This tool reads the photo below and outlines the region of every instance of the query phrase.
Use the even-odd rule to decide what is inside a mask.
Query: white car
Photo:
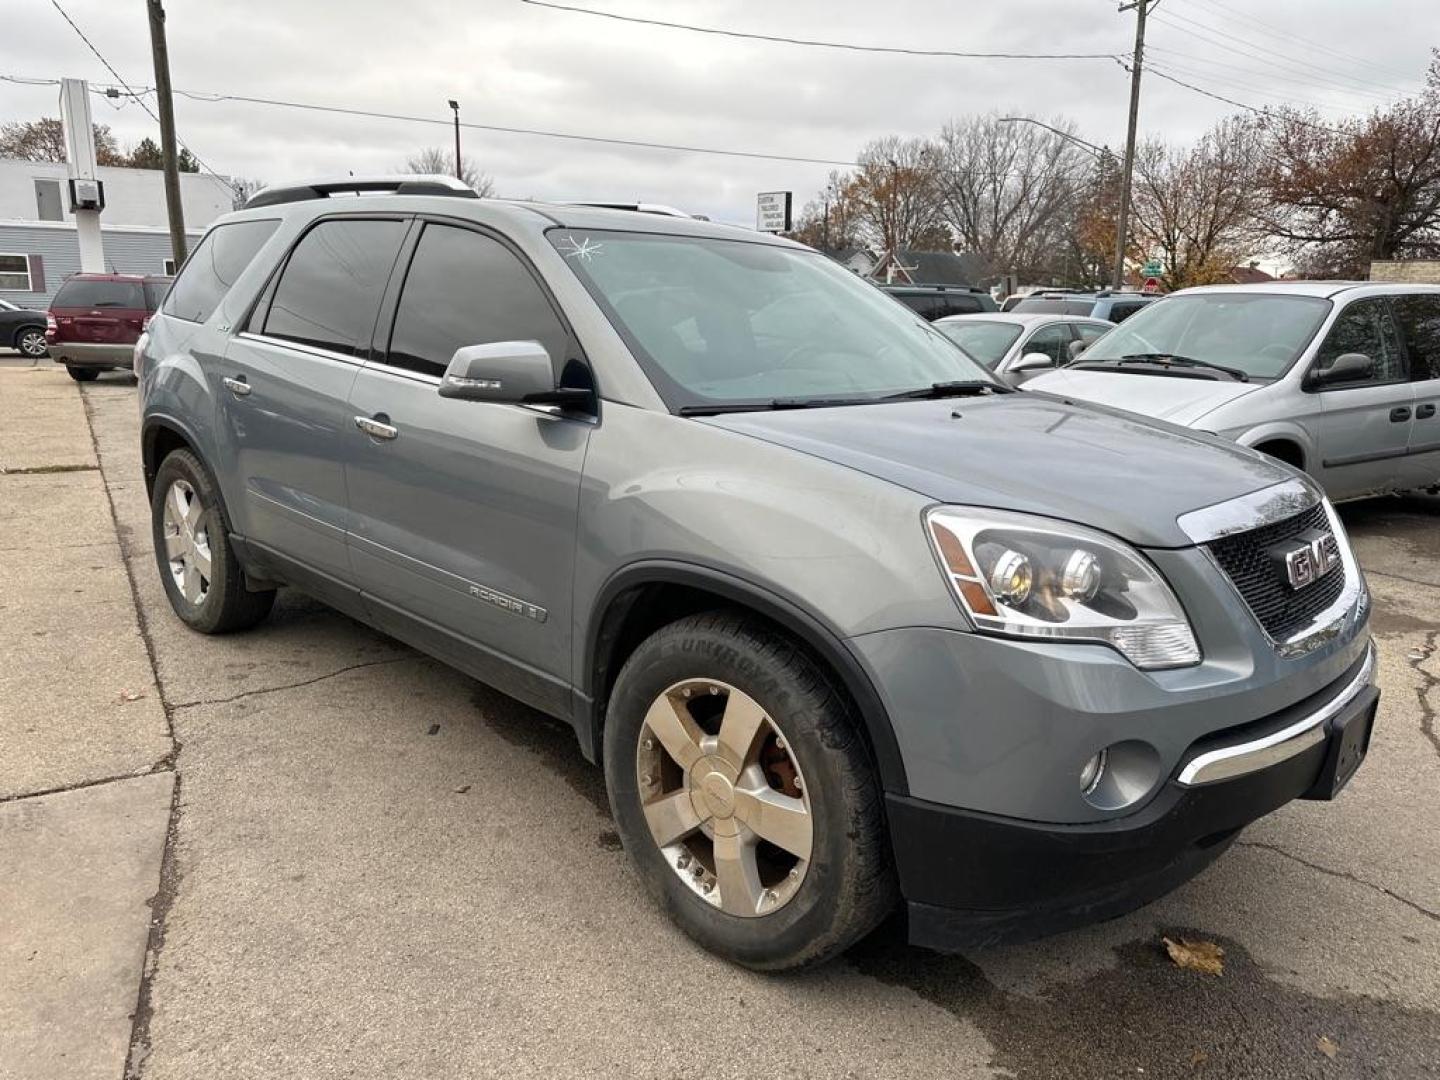
[[[1017,385],[1034,376],[1068,363],[1079,348],[1088,347],[1116,325],[1106,320],[1070,315],[992,312],[951,316],[937,320],[932,324],[974,358],[1012,385]],[[1070,347],[1078,341],[1077,349]]]

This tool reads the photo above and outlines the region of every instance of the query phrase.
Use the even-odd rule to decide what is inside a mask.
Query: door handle
[[[355,416],[354,421],[357,427],[372,438],[384,440],[394,440],[398,435],[398,428],[386,422],[389,418],[380,413],[377,417]]]
[[[1426,403],[1418,406],[1415,414],[1417,419],[1426,419],[1434,417],[1436,412],[1436,407],[1434,403]]]
[[[222,380],[223,384],[237,397],[245,397],[250,395],[252,390],[247,381],[242,377],[237,378],[233,377],[224,377]]]
[[[1402,422],[1411,418],[1411,410],[1409,406],[1391,408],[1389,415],[1390,422]]]

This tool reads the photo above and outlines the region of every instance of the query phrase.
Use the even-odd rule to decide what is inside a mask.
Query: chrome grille
[[[1269,551],[1272,547],[1316,529],[1330,531],[1330,523],[1322,503],[1308,510],[1257,529],[1216,539],[1205,545],[1271,638],[1281,642],[1308,626],[1341,595],[1345,582],[1344,562],[1337,562],[1327,573],[1306,587],[1292,590]]]

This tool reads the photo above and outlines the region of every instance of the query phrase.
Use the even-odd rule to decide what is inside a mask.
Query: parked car
[[[144,464],[159,577],[178,618],[203,633],[239,630],[264,618],[280,585],[295,586],[574,726],[582,753],[602,765],[617,829],[639,878],[678,924],[706,948],[742,964],[773,970],[823,961],[865,934],[904,900],[911,940],[940,949],[1022,937],[1115,915],[1164,893],[1219,856],[1246,824],[1296,797],[1332,799],[1364,757],[1377,699],[1366,587],[1338,518],[1316,487],[1289,468],[1224,441],[1006,387],[923,320],[813,249],[751,231],[642,213],[437,195],[328,198],[354,179],[264,191],[208,231],[137,348]]]
[[[1102,290],[1092,293],[1058,290],[1034,293],[1020,300],[1011,310],[1016,313],[1057,314],[1092,317],[1119,324],[1161,297],[1153,295]]]
[[[1309,472],[1334,500],[1440,485],[1440,286],[1325,282],[1277,282],[1242,286],[1210,286],[1177,292],[1113,331],[1065,369],[1033,379],[1026,387],[1110,405],[1218,434]]]
[[[1018,385],[1039,374],[1070,362],[1074,348],[1086,348],[1113,328],[1115,324],[1096,319],[1052,315],[991,313],[982,315],[953,316],[936,321],[935,327],[1009,384]]]
[[[943,285],[882,285],[881,289],[930,321],[953,315],[996,311],[998,306],[988,291],[977,288]]]
[[[45,340],[52,358],[65,365],[68,373],[77,381],[93,381],[102,370],[131,368],[134,346],[151,315],[157,310],[172,279],[168,276],[78,273],[66,279],[51,302],[46,323]]]
[[[19,307],[7,301],[0,300],[0,344],[14,349],[22,355],[32,359],[43,358],[48,354],[45,338],[46,316],[44,312]]]

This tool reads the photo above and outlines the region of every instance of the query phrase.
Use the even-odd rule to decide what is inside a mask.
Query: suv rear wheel
[[[752,968],[775,970],[821,962],[841,951],[871,930],[893,908],[895,889],[884,829],[879,788],[847,701],[818,667],[786,637],[743,615],[713,612],[687,617],[656,632],[634,651],[618,676],[607,714],[604,748],[607,788],[619,833],[643,882],[685,932],[710,951]]]
[[[273,605],[276,591],[249,592],[228,538],[228,524],[215,482],[199,460],[188,450],[174,450],[163,461],[156,474],[152,494],[152,534],[161,580],[175,613],[189,626],[204,633],[222,633],[249,628],[264,618]]]
[[[95,380],[99,374],[99,369],[88,367],[79,367],[71,365],[67,365],[66,370],[69,376],[74,380],[78,382],[86,382]]]

